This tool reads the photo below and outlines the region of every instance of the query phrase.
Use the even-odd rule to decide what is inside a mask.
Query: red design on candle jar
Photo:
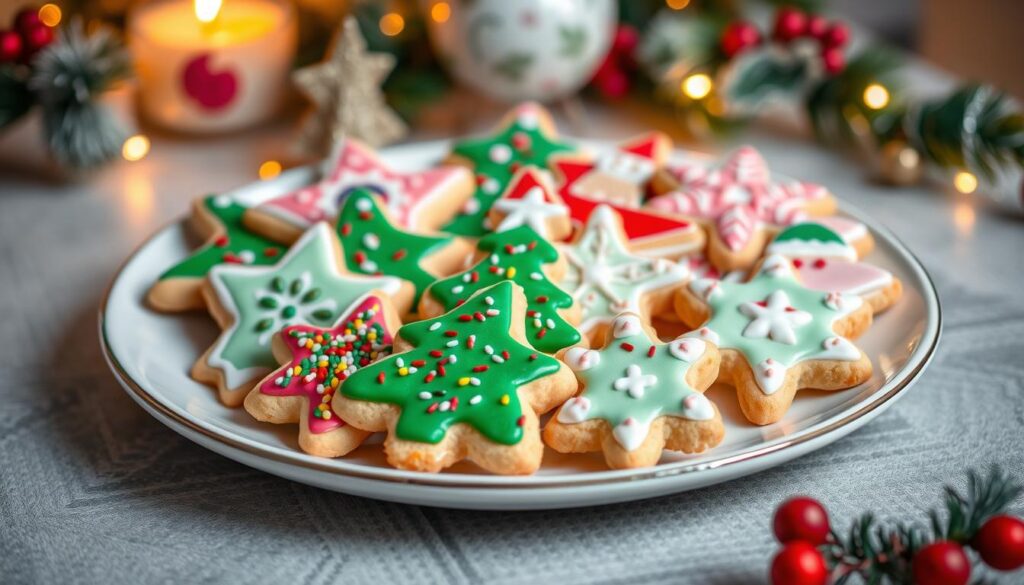
[[[213,111],[220,110],[228,106],[233,102],[238,90],[238,81],[234,71],[226,69],[216,72],[211,69],[209,62],[212,55],[208,53],[203,53],[193,58],[185,65],[182,76],[182,84],[185,94],[203,109]]]

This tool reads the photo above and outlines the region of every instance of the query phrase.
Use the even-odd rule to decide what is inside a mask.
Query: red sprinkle
[[[521,415],[517,420],[517,425],[520,426],[524,426],[526,418],[525,415]]]
[[[536,302],[541,303],[545,303],[549,301],[548,297],[544,295],[541,295],[535,298]]]
[[[474,317],[468,314],[458,315],[458,320],[461,322],[467,322],[471,320]]]
[[[475,283],[479,281],[479,276],[478,272],[474,271],[471,274],[471,280],[474,284]]]
[[[472,371],[475,372],[483,372],[488,370],[490,368],[486,365],[478,365],[473,367]]]
[[[429,383],[433,381],[436,375],[435,372],[431,371],[427,375],[424,379],[424,383]]]
[[[365,261],[366,257],[366,255],[361,251],[356,251],[353,257],[355,262],[359,264],[361,264]]]
[[[377,377],[377,381],[379,384],[383,384],[385,380],[385,376],[386,377],[384,372],[380,372]]]
[[[535,249],[537,245],[537,241],[535,240],[533,241],[532,241],[527,245],[527,249],[530,250],[531,250]]]
[[[496,273],[501,269],[497,266],[493,265],[489,267],[488,271],[492,273]]]
[[[447,374],[444,367],[443,362],[442,362],[438,364],[437,368],[437,372],[439,376],[443,377]]]
[[[403,248],[398,250],[392,254],[392,259],[397,261],[402,259],[407,255],[407,251]]]
[[[343,236],[347,236],[351,233],[352,229],[352,227],[350,223],[346,222],[341,227],[341,233]]]
[[[440,350],[431,350],[428,354],[432,357],[439,358],[443,356],[443,352]]]
[[[541,339],[545,336],[547,332],[547,328],[542,328],[536,335],[536,339]]]
[[[480,312],[478,311],[473,314],[473,318],[474,318],[479,321],[482,322],[486,320],[486,317]]]
[[[627,342],[622,342],[620,345],[621,348],[628,352],[632,352],[634,350],[634,346],[631,344]]]
[[[504,247],[506,253],[511,254],[514,252],[514,248],[515,247],[510,244],[506,244]]]
[[[359,213],[359,215],[360,219],[364,220],[368,220],[373,218],[372,214],[368,211],[363,211]]]
[[[427,414],[428,413],[432,413],[436,411],[438,407],[438,403],[435,403],[431,405],[426,409]]]
[[[221,235],[215,239],[214,244],[218,247],[225,247],[229,242],[229,238],[225,235]]]
[[[508,351],[507,350],[503,350],[502,353],[502,357],[507,360],[510,359],[510,355]]]
[[[447,337],[456,337],[458,334],[458,332],[453,330],[446,330],[443,334]]]
[[[417,367],[421,367],[425,365],[426,364],[425,360],[421,359],[416,359],[418,360],[413,360],[411,363],[412,366]]]
[[[263,252],[264,256],[269,258],[279,256],[280,250],[276,248],[269,247],[265,248]]]
[[[475,336],[470,335],[467,339],[467,347],[470,349],[474,348],[475,344]]]
[[[816,269],[821,269],[825,267],[827,262],[823,259],[819,259],[814,260],[813,267]]]
[[[457,307],[460,306],[466,302],[465,299],[461,299],[457,301],[455,306]]]
[[[656,350],[656,346],[653,345],[652,344],[647,352],[647,357],[653,357],[655,354]]]
[[[458,406],[459,401],[457,396],[451,399],[450,406],[452,411],[456,410]]]
[[[530,360],[528,361],[533,361],[537,359],[538,358],[538,354],[536,353],[531,353],[531,354],[528,359]]]

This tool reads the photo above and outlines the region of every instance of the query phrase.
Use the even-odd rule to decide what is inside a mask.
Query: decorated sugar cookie
[[[825,215],[834,212],[836,202],[824,187],[804,182],[779,183],[773,180],[766,163],[759,153],[751,147],[742,147],[727,157],[720,167],[712,169],[697,165],[685,165],[674,167],[670,174],[663,173],[658,176],[663,187],[666,183],[672,191],[653,198],[646,204],[650,208],[665,212],[683,214],[708,223],[711,234],[707,254],[713,264],[724,271],[748,268],[758,259],[772,232],[783,226],[802,221],[811,215]]]
[[[561,288],[571,293],[582,312],[582,323],[579,328],[593,340],[603,340],[605,329],[619,313],[628,312],[639,315],[644,325],[649,325],[652,314],[671,313],[674,290],[686,283],[689,271],[681,264],[667,260],[641,257],[630,253],[618,215],[608,205],[601,205],[591,215],[579,239],[563,249],[569,266],[566,276],[558,283]]]
[[[651,466],[657,463],[664,449],[693,453],[703,451],[720,443],[724,436],[724,427],[718,409],[702,394],[717,378],[719,367],[719,354],[714,344],[699,339],[679,338],[667,344],[659,343],[653,330],[643,325],[639,315],[626,313],[616,318],[610,329],[604,348],[599,350],[576,347],[569,349],[562,358],[575,373],[583,389],[582,393],[564,403],[544,429],[544,441],[556,450],[565,453],[603,451],[608,465],[614,469]]]
[[[419,310],[420,316],[431,317],[456,308],[473,294],[498,282],[510,280],[523,288],[527,299],[526,324],[525,331],[527,342],[542,352],[551,353],[575,344],[582,338],[572,323],[579,322],[579,311],[571,295],[555,284],[565,273],[565,262],[555,248],[528,226],[523,225],[505,232],[495,233],[480,239],[477,246],[481,261],[465,271],[435,282],[421,299]]]
[[[654,257],[675,258],[698,251],[703,247],[705,240],[704,233],[697,224],[677,215],[646,208],[635,208],[616,203],[610,200],[577,195],[575,185],[580,179],[588,176],[593,171],[593,163],[580,160],[576,157],[557,157],[551,161],[551,168],[555,176],[559,194],[569,210],[574,230],[580,231],[598,206],[603,204],[612,207],[622,219],[624,232],[631,248],[638,254]]]
[[[677,294],[675,307],[685,324],[698,328],[686,336],[715,343],[723,355],[719,379],[736,387],[740,405],[746,417],[755,424],[768,424],[781,420],[800,388],[834,390],[852,387],[867,380],[872,372],[871,361],[848,338],[858,337],[871,324],[871,309],[859,296],[835,292],[815,291],[800,284],[789,260],[778,254],[765,258],[760,268],[748,282],[737,283],[708,279],[694,280]]]
[[[193,367],[192,374],[197,380],[216,385],[222,402],[230,407],[240,405],[253,384],[278,366],[271,349],[271,337],[284,327],[301,324],[329,327],[354,300],[373,291],[390,295],[398,292],[403,282],[393,277],[361,277],[343,273],[338,243],[327,223],[317,223],[273,266],[220,266],[212,269],[202,291],[210,312],[224,331]]]
[[[204,308],[201,290],[204,279],[213,267],[222,264],[242,264],[265,265],[275,263],[285,251],[286,247],[251,231],[242,224],[242,217],[247,208],[254,203],[252,196],[210,195],[192,202],[192,219],[199,233],[207,239],[206,243],[160,275],[158,280],[149,291],[147,298],[149,305],[161,311],[170,312]]]
[[[521,288],[506,280],[477,292],[450,312],[427,320],[406,324],[399,330],[391,356],[362,368],[349,377],[333,398],[333,410],[351,425],[367,431],[387,431],[384,447],[389,463],[397,468],[435,472],[467,458],[486,470],[502,474],[526,474],[538,470],[543,452],[538,416],[568,399],[577,387],[571,371],[559,361],[528,346],[524,329],[526,301]]]
[[[672,147],[671,140],[662,132],[652,132],[623,142],[613,149],[593,158],[561,156],[557,157],[564,174],[573,177],[564,190],[571,195],[630,208],[639,207],[645,198],[647,186],[656,172],[663,166]]]
[[[572,152],[575,148],[570,144],[559,140],[550,114],[539,104],[528,102],[517,106],[505,116],[490,136],[460,141],[453,146],[450,160],[468,166],[475,173],[477,187],[473,197],[466,202],[459,213],[442,230],[446,232],[471,237],[479,237],[489,232],[485,221],[492,205],[505,189],[516,172],[524,166],[531,165],[544,168],[551,156],[557,153]]]
[[[349,271],[361,274],[395,276],[411,283],[412,287],[404,287],[390,299],[403,315],[415,309],[424,290],[439,277],[454,272],[460,268],[471,249],[463,240],[444,234],[430,235],[413,233],[399,228],[392,224],[386,212],[368,189],[356,189],[348,197],[339,212],[336,227]]]
[[[396,224],[413,231],[434,231],[451,216],[449,210],[459,208],[468,198],[474,189],[472,174],[459,165],[447,165],[416,172],[400,172],[384,164],[372,149],[353,139],[343,139],[338,142],[331,158],[325,161],[320,182],[272,198],[245,213],[245,221],[252,229],[280,241],[289,242],[299,237],[307,228],[320,221],[334,221],[343,202],[356,188],[368,189],[387,203],[388,209]]]
[[[257,420],[279,424],[299,422],[299,447],[307,453],[325,457],[343,456],[359,445],[369,433],[347,425],[331,408],[331,401],[340,384],[356,371],[389,354],[394,334],[400,324],[397,314],[385,298],[372,294],[362,298],[343,312],[341,317],[329,328],[297,325],[287,327],[274,336],[272,350],[282,367],[261,380],[248,394],[244,402],[245,409]]]
[[[889,271],[865,262],[857,262],[857,251],[838,234],[821,223],[808,222],[793,225],[779,233],[767,248],[768,253],[781,255],[791,259],[802,284],[811,289],[828,292],[833,291],[860,296],[871,306],[874,313],[883,311],[898,300],[902,292],[902,284]]]
[[[569,211],[560,198],[553,190],[547,178],[538,167],[528,166],[517,171],[506,190],[493,204],[488,214],[488,224],[493,232],[503,232],[524,225],[529,226],[542,237],[549,241],[558,241],[566,238],[570,235],[572,228],[569,216]]]

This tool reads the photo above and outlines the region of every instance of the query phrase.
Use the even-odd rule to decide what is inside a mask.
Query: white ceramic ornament
[[[617,18],[617,8],[614,0],[474,0],[470,2],[452,2],[449,18],[440,23],[430,17],[431,9],[438,0],[419,0],[428,21],[432,43],[451,74],[464,84],[496,98],[507,101],[531,100],[548,101],[575,93],[589,81],[609,50]]]

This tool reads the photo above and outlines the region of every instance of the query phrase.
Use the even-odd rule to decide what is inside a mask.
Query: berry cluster
[[[827,72],[834,75],[839,73],[845,68],[845,59],[843,49],[850,37],[848,26],[841,22],[829,22],[820,15],[810,15],[792,7],[783,7],[777,11],[771,37],[776,43],[787,44],[802,39],[809,39],[819,42],[822,64]],[[731,58],[748,49],[758,46],[762,40],[761,33],[755,25],[748,21],[736,20],[726,26],[720,38],[720,47],[726,58]]]
[[[595,73],[592,82],[604,97],[611,99],[618,99],[624,97],[631,87],[630,72],[636,68],[635,52],[639,41],[639,36],[637,31],[634,27],[623,24],[618,27],[611,47],[605,59]]]
[[[27,64],[35,54],[52,42],[54,38],[54,33],[52,28],[41,21],[36,8],[25,8],[16,14],[13,28],[0,30],[0,64],[15,63]]]
[[[867,582],[877,582],[883,575],[889,582],[922,585],[967,585],[972,571],[972,561],[966,549],[973,549],[985,564],[1000,571],[1012,571],[1024,567],[1024,520],[1005,514],[991,514],[992,510],[1002,509],[1020,491],[1018,487],[995,473],[986,481],[971,477],[972,495],[964,499],[947,487],[947,509],[950,515],[947,526],[943,529],[936,514],[931,514],[935,537],[929,542],[917,528],[898,525],[894,528],[876,526],[870,513],[853,523],[849,537],[844,539],[832,530],[827,512],[818,501],[807,497],[795,497],[781,504],[775,514],[773,527],[775,536],[783,546],[773,560],[770,574],[773,585],[821,585],[843,582],[854,573],[860,574]]]

